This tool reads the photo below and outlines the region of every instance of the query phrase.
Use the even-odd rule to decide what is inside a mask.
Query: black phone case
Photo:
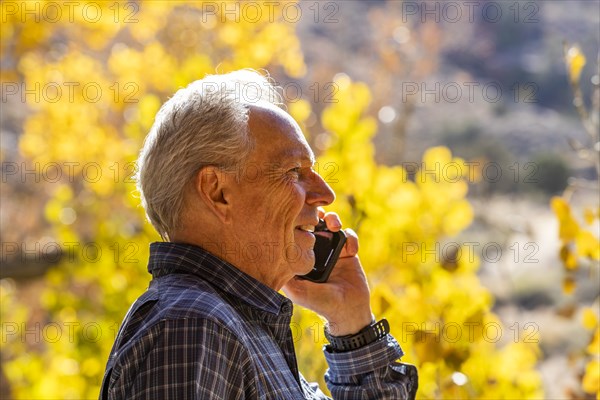
[[[327,229],[324,221],[320,220],[319,224],[315,228],[315,236],[316,240],[314,248],[315,258],[315,264],[312,271],[305,275],[299,277],[305,279],[318,283],[323,283],[327,281],[338,259],[342,249],[346,241],[346,236],[343,231],[332,232]],[[326,232],[332,235],[331,238],[318,234],[318,232]]]

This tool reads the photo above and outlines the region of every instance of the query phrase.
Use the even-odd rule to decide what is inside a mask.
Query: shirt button
[[[285,314],[291,313],[292,309],[292,308],[291,304],[290,304],[286,302],[286,303],[283,304],[281,308],[282,313],[287,313]]]

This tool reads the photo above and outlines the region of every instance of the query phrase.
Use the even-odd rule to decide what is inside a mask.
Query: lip
[[[312,242],[316,241],[315,234],[314,232],[309,231],[301,229],[300,227],[305,225],[300,225],[294,229],[296,235],[300,235],[302,237],[306,237],[307,239],[311,239]]]

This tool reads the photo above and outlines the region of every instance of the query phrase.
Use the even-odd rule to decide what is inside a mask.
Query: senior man
[[[153,275],[148,290],[132,305],[123,322],[109,358],[100,398],[118,399],[327,399],[316,384],[309,384],[298,370],[290,324],[293,302],[315,311],[327,320],[329,344],[323,348],[329,367],[325,379],[334,399],[413,399],[418,384],[415,367],[396,361],[404,354],[382,321],[377,324],[371,311],[368,285],[358,257],[358,240],[353,230],[345,229],[348,240],[327,283],[318,284],[297,277],[310,272],[314,264],[314,226],[324,217],[329,230],[338,232],[343,224],[335,213],[324,214],[321,207],[332,203],[336,195],[313,169],[314,156],[297,123],[278,106],[279,94],[270,81],[255,71],[245,70],[207,77],[180,90],[161,107],[138,159],[138,186],[148,218],[165,241],[151,244],[148,271]],[[277,292],[282,288],[288,297]]]

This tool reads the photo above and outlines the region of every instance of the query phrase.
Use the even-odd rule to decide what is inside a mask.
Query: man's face
[[[313,169],[314,156],[298,125],[287,113],[275,107],[262,107],[254,106],[250,108],[249,131],[255,145],[246,164],[238,170],[239,184],[234,186],[231,197],[232,223],[242,257],[241,262],[253,264],[259,271],[262,281],[278,289],[294,276],[309,273],[314,264],[313,248],[315,241],[313,230],[318,221],[317,207],[331,204],[335,198],[333,191]]]

